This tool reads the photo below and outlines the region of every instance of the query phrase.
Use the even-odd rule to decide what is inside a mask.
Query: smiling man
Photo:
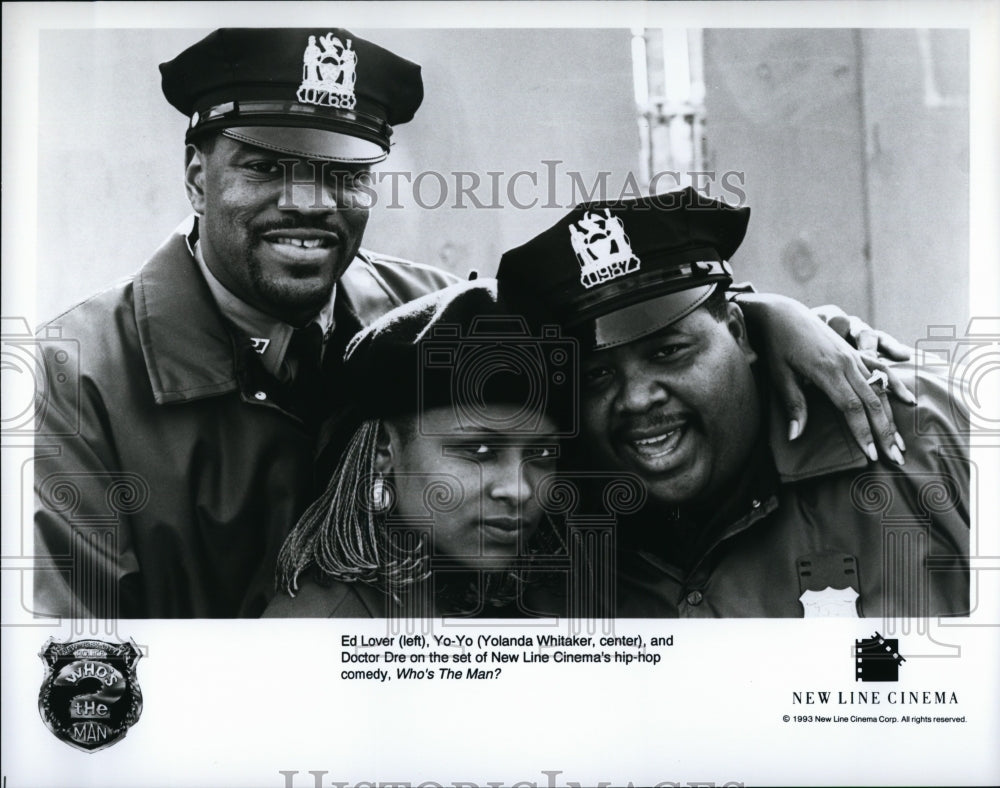
[[[644,477],[649,494],[663,503],[710,506],[723,495],[729,482],[750,456],[761,432],[761,407],[750,364],[758,358],[750,346],[739,307],[727,304],[721,291],[710,294],[703,307],[663,329],[623,345],[597,350],[589,356],[584,369],[585,426],[591,439],[589,450],[601,466],[621,466]]]
[[[811,397],[806,429],[790,432],[749,335],[740,306],[725,297],[734,272],[729,262],[746,233],[750,209],[732,208],[688,189],[642,200],[581,205],[546,232],[504,255],[497,276],[506,298],[537,317],[546,316],[577,337],[583,349],[579,451],[566,451],[590,471],[627,473],[641,480],[648,496],[640,512],[620,519],[617,531],[618,571],[613,608],[624,617],[685,617],[904,616],[961,615],[969,613],[969,502],[968,418],[962,405],[949,396],[948,382],[922,374],[915,409],[893,404],[898,433],[882,457],[871,457],[852,439],[845,418],[820,396]]]
[[[283,537],[318,491],[315,457],[324,449],[323,420],[336,415],[345,384],[338,374],[348,339],[388,309],[455,281],[446,273],[360,250],[371,200],[369,168],[388,155],[392,126],[409,121],[423,100],[420,67],[342,29],[222,29],[161,66],[163,93],[187,118],[185,185],[194,214],[129,281],[95,296],[53,320],[42,335],[60,337],[42,348],[50,388],[40,405],[36,450],[35,609],[37,613],[81,617],[226,617],[259,615],[273,592],[274,565]]]
[[[368,194],[363,191],[370,179],[368,166],[300,160],[234,140],[224,134],[205,143],[187,148],[186,184],[191,205],[201,218],[200,251],[212,277],[247,304],[292,325],[305,324],[329,303],[333,288],[357,254],[368,217]]]

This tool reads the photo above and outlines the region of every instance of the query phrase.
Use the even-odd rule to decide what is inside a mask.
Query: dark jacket
[[[406,601],[395,601],[385,589],[377,585],[364,582],[347,582],[331,579],[323,585],[310,577],[303,580],[294,598],[282,590],[273,598],[263,613],[263,617],[324,618],[427,618],[445,616],[492,618],[530,618],[564,616],[567,609],[565,576],[551,571],[532,575],[530,582],[512,592],[517,596],[494,604],[481,603],[481,597],[472,592],[466,597],[449,596],[446,601],[433,596],[435,585],[433,579],[410,588],[401,594]]]
[[[59,316],[40,332],[47,386],[38,404],[35,473],[35,612],[59,615],[139,618],[259,616],[273,593],[276,556],[286,534],[326,480],[314,461],[323,452],[326,430],[309,425],[281,404],[289,402],[287,389],[263,369],[247,340],[235,334],[220,313],[181,232],[172,235],[132,279],[95,296]],[[337,391],[350,384],[337,375],[345,346],[356,331],[392,307],[454,282],[453,276],[432,268],[361,252],[338,284],[334,328],[324,356],[324,400],[328,415],[337,416]]]
[[[683,515],[675,522],[668,516],[644,516],[620,523],[617,611],[619,617],[788,617],[845,615],[905,617],[969,614],[969,581],[970,465],[968,453],[968,417],[962,403],[952,398],[945,380],[921,372],[907,384],[919,394],[917,407],[892,403],[896,425],[908,448],[902,468],[884,459],[870,463],[850,436],[840,415],[818,397],[810,401],[806,432],[792,443],[784,437],[783,420],[772,407],[772,429],[760,469],[735,515],[713,525],[708,539],[697,544],[683,569],[673,557],[669,545],[652,546],[650,534],[684,528]]]
[[[333,581],[327,587],[310,580],[303,582],[295,598],[281,591],[271,600],[262,617],[331,618],[385,618],[393,607],[384,592],[375,586],[366,583]]]

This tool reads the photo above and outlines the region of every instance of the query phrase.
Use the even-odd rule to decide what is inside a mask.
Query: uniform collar
[[[185,239],[192,227],[193,217],[180,226],[161,246],[134,277],[134,311],[139,338],[155,401],[162,405],[223,394],[237,389],[234,341],[208,287],[187,247]]]
[[[154,399],[160,405],[190,401],[233,392],[239,389],[236,366],[241,349],[186,241],[195,229],[195,216],[190,216],[170,235],[134,277],[134,313],[141,347]],[[401,301],[363,249],[358,254],[337,285],[337,323],[346,338]]]
[[[739,533],[746,530],[778,508],[781,485],[823,476],[849,469],[861,469],[870,463],[853,439],[839,411],[821,394],[812,391],[807,397],[808,418],[806,429],[795,441],[789,441],[786,433],[787,419],[776,399],[765,393],[768,415],[768,447],[777,476],[763,467],[767,457],[758,457],[748,463],[753,478],[739,496],[747,507],[733,518],[716,523],[713,534],[705,538],[686,569],[675,568],[661,557],[668,553],[664,547],[640,543],[631,547],[627,542],[623,546],[626,553],[634,550],[637,555],[661,571],[670,573],[680,579],[697,570],[718,545]]]
[[[842,415],[825,396],[811,389],[807,395],[808,419],[803,433],[793,442],[787,439],[787,419],[775,397],[769,397],[769,442],[776,469],[781,483],[789,483],[851,469],[865,468],[871,461],[862,451],[851,434]]]
[[[189,231],[183,234],[189,252],[195,259],[220,311],[249,341],[265,369],[272,375],[280,379],[288,377],[285,361],[285,356],[296,327],[272,317],[242,300],[225,287],[210,270],[202,255],[198,235],[198,225],[196,219],[191,222]],[[312,322],[318,324],[325,340],[334,328],[334,307],[337,288],[334,284],[330,299]]]
[[[764,431],[768,437],[768,446],[764,448],[758,445],[747,461],[747,470],[736,486],[740,489],[737,495],[749,505],[751,500],[756,501],[759,506],[773,496],[776,486],[851,469],[864,468],[871,462],[854,441],[841,414],[825,396],[814,391],[807,395],[808,420],[804,432],[794,441],[789,441],[786,434],[787,420],[778,401],[765,389],[762,394],[768,416]],[[767,465],[766,451],[770,453],[774,471],[770,471]]]

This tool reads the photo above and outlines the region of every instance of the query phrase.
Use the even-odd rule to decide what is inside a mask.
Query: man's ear
[[[395,454],[401,444],[401,433],[399,427],[392,422],[383,420],[380,424],[376,444],[374,468],[377,473],[387,476],[392,473],[395,459]]]
[[[730,333],[746,357],[749,363],[757,362],[758,356],[751,346],[743,313],[740,307],[734,302],[729,302],[727,305],[726,325]]]
[[[187,144],[185,151],[185,188],[190,203],[195,213],[200,216],[204,216],[205,206],[205,168],[204,155],[195,145]]]

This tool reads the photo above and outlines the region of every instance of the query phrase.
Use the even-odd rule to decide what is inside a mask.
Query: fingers
[[[887,375],[887,386],[889,393],[908,405],[915,405],[917,401],[913,394],[903,381],[902,377],[889,365],[877,358],[867,355],[860,358],[867,370],[862,370],[863,374],[869,375],[878,369]]]
[[[861,352],[875,356],[880,354],[894,361],[907,361],[912,355],[912,349],[896,339],[887,332],[874,329],[862,319],[856,316],[848,315],[834,305],[826,305],[815,310],[835,332],[850,343]]]
[[[870,375],[866,382],[878,396],[881,404],[882,411],[885,415],[888,423],[888,430],[891,430],[891,444],[887,449],[884,440],[880,448],[898,465],[906,464],[902,454],[905,449],[905,445],[900,437],[894,421],[894,416],[889,402],[888,385],[888,376],[885,372],[873,382]]]
[[[902,377],[890,367],[887,371],[888,379],[888,389],[893,395],[906,404],[913,406],[917,404],[916,396],[910,390],[903,381]]]
[[[830,324],[836,318],[848,318],[843,309],[834,304],[824,304],[824,305],[813,307],[811,311],[819,317],[824,322]],[[841,334],[842,337],[846,335]]]
[[[788,423],[788,441],[794,441],[801,435],[805,427],[807,418],[807,409],[805,395],[797,379],[790,369],[784,367],[780,373],[776,372],[772,379],[774,390],[782,403]]]
[[[910,359],[913,353],[912,349],[885,332],[879,331],[875,332],[878,338],[878,349],[881,354],[895,361],[906,361]]]
[[[877,356],[879,345],[879,340],[878,333],[866,325],[865,327],[856,334],[852,334],[856,347],[862,353]]]
[[[839,310],[829,310],[825,324],[815,319],[803,320],[794,314],[783,322],[774,318],[768,360],[773,390],[781,398],[788,421],[788,438],[793,441],[805,427],[806,403],[798,380],[811,382],[842,412],[853,438],[872,461],[876,461],[880,453],[898,465],[903,465],[905,447],[898,437],[889,398],[889,393],[911,403],[913,397],[897,375],[889,371],[887,365],[876,356],[884,341],[894,350],[900,347],[893,339],[875,330],[859,319],[846,316]],[[878,371],[879,386],[872,386],[871,370]],[[851,343],[862,349],[861,353],[849,347]]]
[[[833,358],[829,357],[799,371],[811,381],[842,413],[851,434],[870,461],[877,461],[879,451],[899,465],[903,465],[902,450],[896,440],[896,430],[886,391],[876,392],[867,381],[870,374],[860,353],[850,350]],[[781,396],[789,421],[789,437],[801,433],[805,418],[806,406],[800,387],[792,372],[781,369],[771,363],[772,379],[775,390]],[[883,362],[871,359],[872,363],[885,367]]]
[[[851,331],[851,319],[838,308],[837,312],[830,312],[825,315],[825,319],[828,326],[833,330],[843,339],[849,342],[852,342]]]
[[[846,421],[848,428],[855,440],[870,460],[876,461],[878,457],[877,450],[869,423],[868,413],[877,412],[881,406],[878,397],[872,392],[869,398],[857,394],[852,387],[846,384],[846,390],[831,398],[834,403],[841,411]]]
[[[852,394],[844,393],[845,403],[843,410],[850,430],[866,455],[874,461],[880,452],[898,465],[904,465],[902,440],[898,438],[886,386],[867,375],[864,364],[859,363],[847,369],[845,377]],[[879,380],[888,379],[884,372],[879,372]]]
[[[855,315],[848,318],[850,324],[849,333],[850,340],[855,347],[863,353],[869,354],[873,356],[877,356],[879,347],[879,334],[882,333],[875,330],[863,320]]]

